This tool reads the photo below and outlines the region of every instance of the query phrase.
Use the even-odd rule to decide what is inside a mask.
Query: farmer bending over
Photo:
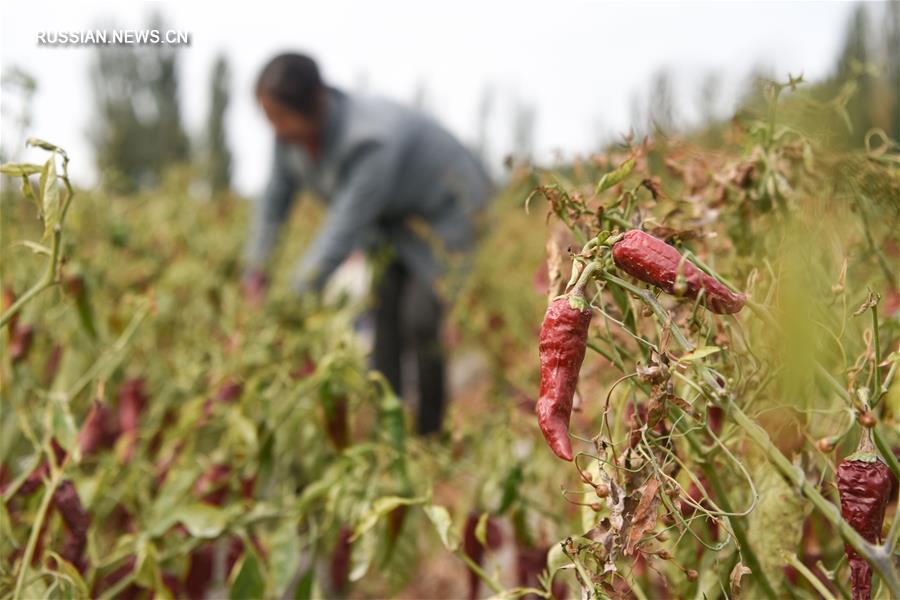
[[[327,204],[327,216],[296,269],[291,285],[296,292],[320,291],[334,271],[354,250],[387,250],[392,259],[376,283],[374,367],[384,374],[397,392],[401,393],[401,360],[407,347],[414,352],[419,392],[418,432],[426,434],[440,430],[445,406],[445,363],[440,334],[443,305],[435,289],[436,278],[449,271],[447,258],[469,256],[476,238],[474,216],[486,203],[491,191],[490,181],[480,163],[460,142],[427,115],[382,99],[346,93],[323,83],[316,63],[305,55],[289,53],[276,56],[263,68],[256,85],[256,97],[274,131],[274,161],[267,187],[257,207],[246,248],[245,295],[252,300],[261,298],[266,284],[265,265],[278,233],[302,184]]]

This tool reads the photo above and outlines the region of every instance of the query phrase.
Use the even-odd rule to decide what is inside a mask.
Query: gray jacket
[[[262,197],[258,200],[244,256],[249,268],[263,268],[301,185],[309,188],[329,206],[326,219],[297,267],[292,284],[298,291],[311,287],[321,289],[331,274],[353,250],[383,243],[392,246],[397,256],[414,274],[429,282],[446,270],[439,257],[445,252],[465,255],[475,243],[475,214],[485,206],[493,190],[488,176],[476,157],[435,121],[421,113],[386,100],[347,94],[329,87],[321,154],[315,161],[303,147],[275,140],[273,169]],[[440,251],[435,251],[432,241],[439,241]]]

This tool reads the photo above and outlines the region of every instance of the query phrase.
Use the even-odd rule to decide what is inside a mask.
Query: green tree
[[[97,112],[91,122],[89,136],[94,147],[96,163],[104,185],[120,192],[132,192],[139,187],[156,185],[167,168],[190,158],[188,138],[183,128],[178,97],[178,48],[164,45],[148,46],[97,46],[90,74]],[[150,28],[164,30],[163,20],[158,15],[150,20]]]
[[[232,156],[227,141],[225,122],[225,116],[229,102],[230,70],[227,59],[220,54],[215,61],[212,73],[211,84],[211,100],[209,113],[207,121],[207,175],[210,192],[216,194],[226,191],[230,188]]]
[[[873,89],[873,82],[867,70],[870,60],[870,34],[868,26],[868,12],[865,5],[858,5],[854,10],[846,31],[844,45],[838,61],[836,76],[837,86],[856,78],[856,91],[847,103],[846,109],[852,129],[851,138],[855,146],[872,124],[871,112]]]
[[[155,67],[155,76],[148,81],[155,105],[157,120],[155,125],[157,149],[155,153],[157,175],[161,175],[169,166],[189,160],[189,144],[188,137],[182,125],[181,113],[178,98],[178,46],[161,45],[149,47],[146,56],[147,63]],[[151,21],[151,29],[165,30],[163,20],[157,15]]]
[[[885,36],[887,68],[888,93],[892,95],[890,101],[891,129],[889,133],[894,140],[900,140],[900,0],[891,0],[886,7]]]

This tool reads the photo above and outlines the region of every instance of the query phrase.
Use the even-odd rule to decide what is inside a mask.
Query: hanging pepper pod
[[[539,399],[536,404],[536,411],[540,428],[551,449],[562,459],[571,461],[573,457],[571,443],[569,439],[569,423],[579,374],[585,355],[588,330],[592,316],[592,311],[583,293],[583,285],[579,285],[571,292],[552,301],[546,312],[541,329],[539,345],[541,379]]]
[[[612,245],[612,254],[615,264],[624,271],[640,280],[655,286],[673,295],[695,299],[702,295],[702,303],[709,310],[715,313],[726,314],[736,313],[742,309],[746,301],[745,295],[733,292],[715,278],[702,271],[678,252],[675,248],[661,240],[635,228],[624,233],[619,240]]]
[[[871,543],[877,543],[880,535],[886,507],[890,499],[893,485],[890,471],[886,464],[876,455],[869,430],[864,428],[857,452],[845,458],[839,465],[837,471],[837,485],[839,490],[842,516],[864,539]],[[872,568],[850,545],[844,545],[851,569],[852,600],[869,600],[871,596]]]

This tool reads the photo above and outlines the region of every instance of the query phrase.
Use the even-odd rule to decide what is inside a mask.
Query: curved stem
[[[823,496],[808,482],[802,469],[793,465],[774,445],[766,432],[737,406],[732,399],[728,399],[728,412],[733,419],[761,448],[769,459],[785,478],[800,490],[816,509],[838,532],[844,540],[849,545],[872,565],[882,578],[894,597],[900,597],[900,582],[892,566],[889,553],[882,547],[871,544],[861,537],[857,531],[842,517],[837,507]]]
[[[695,361],[695,367],[703,378],[726,405],[729,415],[762,449],[769,459],[787,480],[797,487],[823,517],[833,525],[844,540],[871,564],[882,578],[894,597],[900,598],[900,581],[891,561],[889,551],[884,547],[870,544],[843,518],[835,505],[819,493],[807,480],[802,470],[792,464],[772,442],[766,431],[744,413],[731,396],[726,395],[723,388],[705,366]],[[689,351],[692,347],[678,327],[670,322],[666,312],[650,294],[608,273],[602,273],[601,277],[638,295],[648,303],[661,322],[667,323],[671,334],[682,347]],[[849,403],[850,395],[821,364],[816,364],[817,373]],[[780,328],[764,306],[751,302],[747,305],[767,323]],[[891,452],[882,451],[889,466],[897,473],[898,462]],[[881,449],[884,443],[876,427],[873,433],[876,445]],[[704,471],[710,468],[708,464],[704,463]]]
[[[59,226],[54,229],[53,244],[51,250],[51,257],[46,270],[40,280],[19,297],[0,317],[0,327],[3,327],[9,321],[33,298],[56,283],[56,271],[59,258],[60,249],[61,233]]]
[[[49,510],[54,493],[60,482],[61,478],[61,472],[57,471],[52,476],[46,488],[33,523],[28,541],[23,555],[20,569],[17,578],[13,596],[14,600],[19,600],[22,596],[25,581],[47,514]]]
[[[467,566],[471,570],[496,594],[501,595],[504,590],[503,586],[487,574],[483,569],[461,550],[457,550],[456,553]]]
[[[799,560],[796,554],[791,553],[785,557],[789,565],[791,566],[806,579],[815,590],[821,595],[824,600],[836,600],[828,589],[821,581],[803,562]]]

